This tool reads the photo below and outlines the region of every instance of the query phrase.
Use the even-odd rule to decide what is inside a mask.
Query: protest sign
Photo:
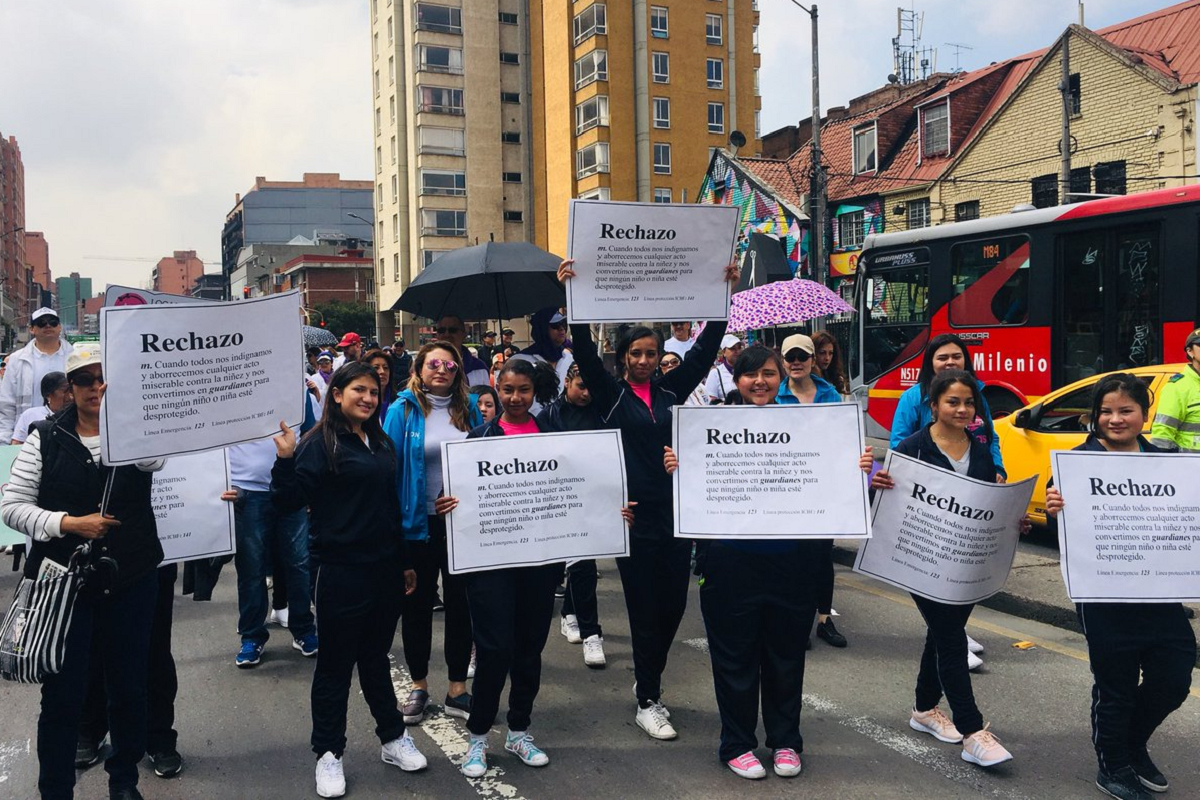
[[[872,538],[860,547],[853,570],[938,602],[961,605],[979,602],[1001,590],[1007,580],[1020,535],[1020,527],[1038,476],[1013,484],[997,484],[970,478],[891,451],[883,465],[895,483],[893,489],[877,491],[873,506]]]
[[[204,451],[275,435],[281,419],[298,426],[303,419],[302,392],[293,390],[303,385],[302,344],[297,293],[293,292],[235,303],[215,303],[200,305],[141,305],[108,307],[101,309],[101,348],[107,386],[101,411],[101,447],[105,464],[119,465]]]
[[[164,564],[228,555],[235,552],[234,519],[233,503],[221,500],[221,493],[231,486],[226,450],[215,450],[192,455],[168,459],[163,469],[153,474],[152,497],[158,535],[164,551]]]
[[[1057,451],[1052,453],[1054,480],[1065,504],[1058,516],[1060,564],[1068,595],[1073,602],[1200,602],[1200,489],[1196,477],[1200,472],[1200,454],[1151,454],[1086,451]]]
[[[627,500],[624,460],[619,431],[594,431],[480,438],[442,442],[443,492],[458,499],[458,507],[446,517],[450,573],[456,574],[497,568],[520,567],[582,559],[621,557],[629,554],[628,533],[620,512]]]
[[[21,445],[0,445],[0,497],[9,480],[12,464],[21,449]],[[0,547],[26,543],[26,538],[23,534],[12,529],[0,522]]]
[[[673,446],[680,463],[674,475],[675,536],[684,538],[755,539],[862,538],[870,536],[866,477],[857,464],[864,447],[861,411],[856,403],[750,406],[676,406],[673,418]]]
[[[171,305],[198,305],[219,302],[205,299],[148,290],[125,286],[109,284],[106,288],[104,306]]]
[[[722,270],[733,258],[739,219],[738,208],[723,205],[669,204],[571,200],[567,248],[577,276],[567,283],[568,316],[572,323],[653,320],[726,320],[729,312],[729,287]]]

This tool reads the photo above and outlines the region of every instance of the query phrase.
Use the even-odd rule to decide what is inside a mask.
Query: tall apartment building
[[[198,278],[204,273],[204,262],[199,259],[195,250],[174,251],[172,257],[164,257],[158,261],[152,273],[152,287],[154,291],[178,295],[190,295]]]
[[[29,314],[27,306],[28,270],[26,262],[24,226],[25,218],[24,169],[19,146],[15,136],[6,138],[0,135],[0,322],[4,326],[0,340],[0,346],[8,350],[19,336],[22,342],[27,340]]]
[[[83,320],[83,303],[92,297],[92,279],[88,277],[82,277],[76,272],[72,272],[69,277],[61,277],[55,280],[59,316],[63,324],[64,331],[75,333],[81,332]]]
[[[30,270],[30,279],[32,284],[36,284],[36,289],[31,288],[30,306],[33,311],[41,304],[42,292],[52,293],[54,288],[49,262],[49,246],[43,232],[25,231],[25,237],[26,263]]]
[[[760,63],[757,44],[758,0],[529,0],[533,106],[534,242],[551,252],[566,253],[569,199],[577,197],[652,202],[693,202],[705,178],[713,148],[727,147],[732,130],[741,131],[747,139],[741,154],[754,155],[760,151],[758,71]]]
[[[394,324],[411,344],[416,342],[416,321],[410,316],[389,311],[410,281],[441,252],[486,241],[523,241],[530,238],[531,197],[529,52],[527,0],[370,0],[374,113],[375,203],[375,265],[381,341],[387,341]]]

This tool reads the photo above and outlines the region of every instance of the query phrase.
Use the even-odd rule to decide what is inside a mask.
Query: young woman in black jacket
[[[974,698],[967,663],[967,639],[965,628],[974,604],[954,605],[936,602],[913,594],[913,599],[927,624],[927,635],[916,684],[915,699],[909,723],[914,730],[928,733],[943,742],[963,744],[962,760],[988,767],[1010,760],[1012,756],[987,729]],[[990,483],[996,482],[997,470],[988,445],[970,436],[967,429],[974,421],[983,401],[974,377],[962,370],[945,370],[934,377],[928,393],[933,422],[901,441],[894,451],[940,468]],[[886,470],[880,470],[872,479],[871,488],[886,490],[893,488],[894,483]],[[938,708],[943,692],[947,698],[953,715],[953,722]]]
[[[321,421],[297,445],[295,434],[284,422],[275,440],[278,455],[272,472],[272,502],[285,513],[309,506],[311,543],[320,565],[316,578],[315,604],[322,639],[312,683],[312,748],[317,755],[316,788],[320,797],[340,797],[346,792],[342,758],[346,743],[347,704],[352,674],[357,665],[361,689],[371,711],[382,746],[382,760],[409,772],[426,768],[427,762],[405,729],[390,674],[389,655],[405,595],[414,592],[417,578],[407,563],[396,484],[397,462],[391,441],[380,426],[378,414],[382,387],[375,371],[363,362],[348,362],[332,376]]]
[[[1091,721],[1099,769],[1096,782],[1103,792],[1115,797],[1143,800],[1149,797],[1143,789],[1164,793],[1169,787],[1168,781],[1151,759],[1146,746],[1152,734],[1163,721],[1187,699],[1197,650],[1196,639],[1182,603],[1113,603],[1092,602],[1075,604],[1088,645],[1089,659],[1094,678]],[[1090,434],[1075,450],[1103,452],[1155,453],[1164,452],[1140,435],[1147,422],[1150,400],[1147,386],[1133,374],[1114,374],[1099,380],[1093,393]],[[1064,497],[1051,483],[1046,494],[1046,512],[1055,519],[1064,506]]]
[[[674,538],[672,481],[663,467],[664,448],[671,444],[672,406],[683,404],[712,368],[726,325],[725,321],[709,322],[679,367],[663,375],[657,370],[664,346],[661,335],[647,327],[637,325],[624,334],[617,346],[616,360],[623,377],[617,380],[605,369],[587,324],[571,325],[574,357],[606,429],[621,430],[631,501],[638,503],[636,519],[630,530],[630,557],[617,559],[628,612],[635,669],[636,723],[654,739],[674,739],[678,735],[661,700],[661,680],[670,648],[686,608],[692,541]],[[564,282],[576,276],[570,259],[559,265],[559,280]],[[725,279],[735,285],[740,275],[736,264],[725,267]]]

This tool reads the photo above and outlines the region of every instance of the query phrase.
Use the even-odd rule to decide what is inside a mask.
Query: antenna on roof
[[[924,13],[901,7],[897,7],[897,36],[892,39],[894,66],[893,72],[898,78],[897,85],[905,85],[928,78],[936,69],[936,48],[921,48],[921,38],[923,29]]]
[[[945,46],[953,48],[954,52],[955,63],[954,72],[958,73],[963,71],[960,65],[960,56],[962,50],[970,51],[974,49],[972,46],[962,43],[946,42]]]

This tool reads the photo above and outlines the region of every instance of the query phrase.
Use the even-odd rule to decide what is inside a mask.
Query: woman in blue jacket
[[[429,705],[428,674],[432,645],[432,613],[440,571],[445,612],[445,657],[448,669],[448,689],[445,701],[445,713],[465,719],[470,715],[471,699],[466,686],[472,646],[471,622],[463,576],[448,573],[445,521],[435,513],[435,501],[442,493],[441,442],[463,438],[482,421],[473,396],[468,393],[465,371],[459,360],[457,349],[449,342],[440,341],[424,345],[417,354],[407,389],[400,394],[390,407],[383,429],[395,445],[398,465],[396,482],[403,530],[410,546],[411,560],[417,576],[417,591],[407,600],[402,619],[402,636],[406,661],[413,680],[412,689],[402,708],[406,724],[421,723]]]

